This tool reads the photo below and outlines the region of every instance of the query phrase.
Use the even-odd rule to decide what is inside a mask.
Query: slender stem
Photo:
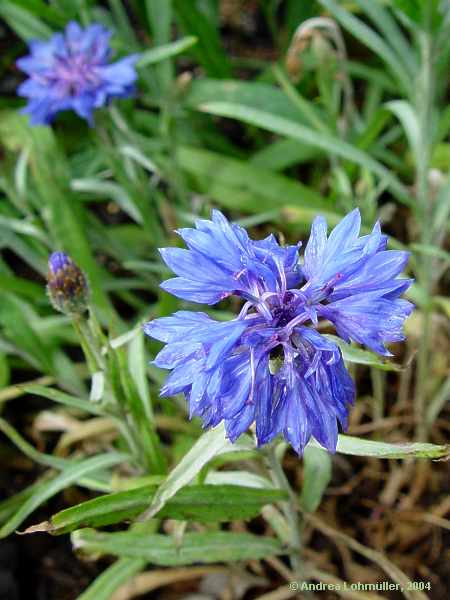
[[[270,445],[267,450],[267,458],[269,467],[273,481],[282,489],[283,489],[289,494],[289,500],[283,503],[283,511],[291,529],[291,552],[290,557],[291,563],[291,567],[295,574],[300,574],[300,566],[301,562],[300,558],[301,550],[301,534],[300,536],[301,525],[298,512],[298,499],[293,491],[285,474],[275,445]]]
[[[384,417],[385,407],[385,374],[379,371],[378,369],[372,368],[371,373],[372,385],[374,402],[373,411],[373,419],[376,420],[382,419]]]
[[[422,244],[428,245],[431,231],[431,224],[433,209],[431,201],[428,176],[432,149],[432,113],[434,97],[433,42],[432,35],[427,31],[421,31],[419,39],[421,54],[421,68],[416,88],[416,106],[419,129],[419,151],[416,157],[416,187],[418,204],[422,224],[421,239]],[[414,402],[415,413],[417,425],[416,436],[421,441],[425,440],[427,432],[425,417],[431,334],[431,305],[430,298],[432,291],[432,272],[430,256],[423,254],[420,258],[419,281],[426,295],[427,300],[422,312],[422,334],[418,351],[416,383]]]
[[[79,338],[91,374],[104,370],[104,361],[101,355],[100,349],[93,336],[88,323],[84,315],[74,315],[72,319],[73,326]]]

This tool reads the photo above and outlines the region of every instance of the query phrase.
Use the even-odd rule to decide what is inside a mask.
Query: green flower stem
[[[282,453],[283,445],[276,446],[271,444],[267,449],[266,453],[268,465],[274,483],[287,492],[289,496],[289,500],[283,503],[283,510],[291,531],[291,536],[290,547],[291,551],[290,555],[291,567],[296,576],[300,576],[301,572],[301,523],[299,518],[298,505],[298,499],[291,487],[282,467]]]
[[[85,315],[74,315],[72,319],[73,325],[78,337],[87,361],[89,371],[92,375],[99,372],[105,373],[107,381],[110,381],[107,364],[101,350],[106,340],[94,314],[92,312],[88,320]],[[137,432],[133,426],[129,421],[127,414],[123,406],[116,396],[113,389],[111,389],[114,400],[114,404],[105,404],[103,407],[106,413],[113,418],[132,455],[135,459],[136,463],[142,467],[144,461],[140,441]]]
[[[383,418],[385,413],[385,374],[378,369],[374,368],[371,368],[371,375],[373,394],[374,401],[373,410],[373,420],[378,420]]]
[[[85,355],[89,370],[91,374],[104,370],[105,366],[103,358],[101,354],[100,345],[94,337],[88,322],[84,315],[77,315],[72,316],[72,323],[76,332]]]
[[[429,186],[429,173],[433,134],[432,125],[435,81],[435,75],[433,67],[433,58],[434,52],[432,35],[430,31],[422,31],[418,34],[421,53],[421,69],[419,73],[416,89],[416,107],[419,129],[419,145],[420,151],[416,159],[416,191],[422,224],[421,243],[425,245],[429,244],[430,240],[433,211]],[[426,294],[427,302],[422,311],[423,320],[422,331],[418,353],[416,384],[414,400],[414,406],[417,425],[416,436],[419,441],[425,441],[427,435],[426,418],[425,420],[431,334],[431,324],[432,264],[431,257],[423,253],[419,259],[419,281]]]

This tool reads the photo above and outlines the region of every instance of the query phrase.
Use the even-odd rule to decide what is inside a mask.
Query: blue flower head
[[[56,33],[47,41],[30,41],[29,46],[30,54],[19,59],[15,64],[30,77],[18,87],[18,95],[28,98],[28,103],[22,112],[30,114],[30,124],[35,125],[48,125],[59,111],[72,110],[93,125],[93,110],[106,104],[112,97],[125,98],[132,95],[137,75],[134,66],[138,55],[132,55],[110,64],[111,52],[109,42],[112,32],[98,24],[93,24],[84,29],[75,22],[69,22],[63,33]]]
[[[251,240],[244,229],[230,222],[218,211],[213,211],[212,220],[198,220],[195,228],[178,230],[188,249],[166,248],[161,250],[162,257],[177,276],[163,283],[162,287],[181,299],[208,304],[213,304],[232,294],[243,298],[242,309],[236,318],[227,322],[214,320],[204,313],[184,311],[148,322],[144,327],[146,334],[166,343],[153,362],[158,366],[172,371],[161,391],[163,396],[184,393],[188,401],[190,416],[201,416],[205,427],[214,426],[224,420],[228,438],[233,441],[255,421],[258,445],[265,444],[281,433],[300,455],[311,436],[332,453],[337,447],[338,423],[346,429],[349,406],[353,403],[355,394],[354,384],[345,367],[340,349],[315,329],[321,319],[332,321],[340,337],[347,342],[355,341],[383,355],[390,355],[384,344],[404,339],[401,326],[414,307],[400,296],[410,285],[413,280],[397,278],[408,261],[408,252],[386,250],[387,239],[377,223],[370,234],[360,237],[360,213],[355,209],[343,219],[328,236],[326,220],[320,216],[315,219],[303,258],[299,257],[299,246],[280,246],[272,235],[261,241]]]

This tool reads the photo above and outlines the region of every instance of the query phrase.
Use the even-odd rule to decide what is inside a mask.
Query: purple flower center
[[[92,62],[92,58],[84,53],[70,54],[67,58],[59,56],[55,57],[55,68],[53,76],[55,80],[59,80],[65,84],[64,89],[64,93],[68,93],[74,95],[78,94],[90,87],[97,87],[100,83],[100,79],[96,71],[96,65]]]

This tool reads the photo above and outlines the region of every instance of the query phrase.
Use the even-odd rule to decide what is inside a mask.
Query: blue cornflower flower
[[[31,125],[49,125],[59,111],[72,110],[93,125],[93,110],[106,104],[113,97],[124,98],[132,96],[137,75],[134,66],[138,56],[132,55],[110,64],[111,52],[109,42],[112,32],[99,24],[93,24],[84,29],[76,22],[69,22],[63,33],[56,33],[47,41],[34,40],[29,43],[30,55],[21,58],[16,62],[17,66],[30,77],[20,85],[17,91],[19,95],[28,98],[28,104],[21,112],[30,114]]]
[[[414,306],[400,297],[413,280],[397,278],[408,261],[408,252],[386,250],[387,239],[377,223],[370,234],[360,237],[360,213],[355,209],[343,219],[327,237],[326,220],[320,216],[315,219],[302,261],[299,256],[300,245],[281,247],[272,235],[261,241],[251,240],[244,229],[230,222],[218,211],[213,211],[212,220],[198,220],[195,227],[178,231],[189,249],[169,248],[161,250],[162,257],[177,276],[163,283],[162,287],[180,298],[196,302],[213,304],[234,293],[245,301],[238,316],[229,322],[216,321],[204,313],[184,311],[146,323],[143,330],[150,336],[166,343],[154,361],[158,367],[173,370],[161,391],[164,396],[184,393],[188,401],[190,416],[200,416],[206,428],[224,421],[229,440],[234,441],[255,421],[258,445],[265,444],[281,433],[300,455],[311,436],[332,453],[336,448],[339,422],[345,430],[349,407],[354,401],[354,383],[346,370],[339,347],[314,329],[321,317],[333,322],[339,336],[348,342],[354,340],[383,355],[389,355],[384,344],[403,339],[402,325]]]

